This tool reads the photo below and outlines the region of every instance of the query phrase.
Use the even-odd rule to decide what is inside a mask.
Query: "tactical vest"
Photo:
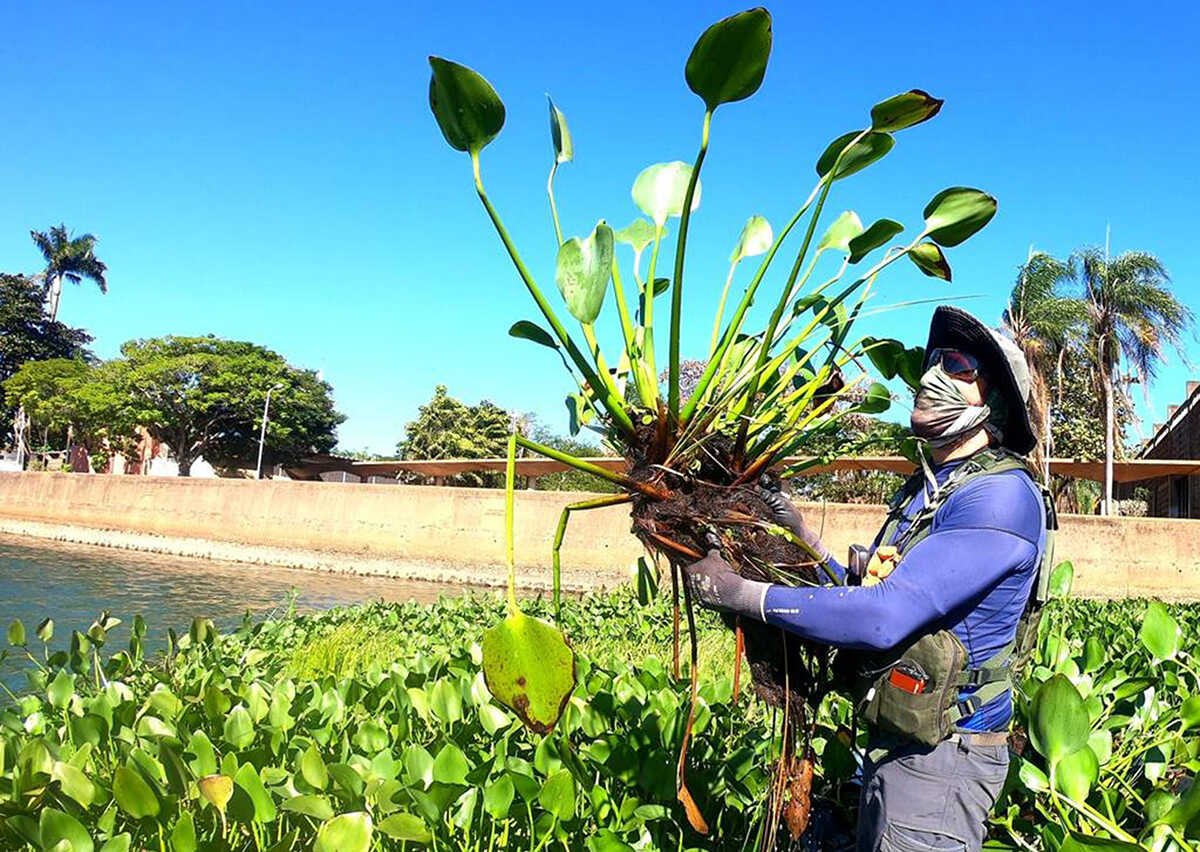
[[[1014,667],[1020,664],[1032,648],[1048,588],[1057,518],[1049,492],[1040,488],[1046,513],[1046,542],[1034,584],[1013,640],[976,668],[968,668],[968,652],[953,631],[945,629],[923,635],[903,648],[858,657],[854,696],[861,719],[879,730],[900,735],[934,746],[954,733],[957,724],[1012,688]],[[927,497],[926,504],[911,519],[910,525],[897,537],[908,507],[927,485],[926,473],[921,469],[908,480],[890,504],[888,518],[875,543],[896,545],[901,555],[932,532],[935,515],[954,492],[980,477],[1015,470],[1030,470],[1024,458],[1003,448],[989,448],[969,458]]]

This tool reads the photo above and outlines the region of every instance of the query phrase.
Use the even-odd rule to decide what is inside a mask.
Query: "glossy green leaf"
[[[1096,636],[1088,636],[1084,644],[1084,651],[1083,672],[1094,672],[1100,669],[1106,663],[1106,650],[1103,642]]]
[[[1167,611],[1164,605],[1158,601],[1151,601],[1148,605],[1143,619],[1139,635],[1142,644],[1157,662],[1173,659],[1179,651],[1181,631],[1177,622]]]
[[[1051,597],[1060,598],[1066,598],[1070,596],[1073,585],[1074,575],[1073,563],[1069,561],[1064,561],[1057,564],[1052,570],[1048,586],[1048,592]]]
[[[1113,739],[1111,731],[1105,730],[1097,730],[1090,732],[1088,740],[1088,747],[1096,758],[1101,767],[1111,759],[1113,746]]]
[[[170,844],[171,852],[197,852],[197,838],[194,820],[190,811],[182,810],[170,834]]]
[[[316,790],[324,790],[328,785],[328,774],[325,763],[314,743],[310,743],[298,760],[299,773],[306,783]]]
[[[232,776],[220,774],[214,774],[198,779],[197,785],[203,798],[215,807],[221,813],[225,812],[227,804],[232,796],[234,784]]]
[[[255,734],[253,721],[246,707],[240,704],[230,711],[225,720],[223,727],[223,740],[236,749],[245,749],[253,742]]]
[[[1089,722],[1083,700],[1074,686],[1067,677],[1057,673],[1040,686],[1034,698],[1029,728],[1029,735],[1032,743],[1039,753],[1052,765],[1085,746],[1089,733]]]
[[[464,753],[454,743],[446,743],[439,751],[432,765],[432,777],[434,781],[446,784],[466,784],[470,765]]]
[[[694,46],[687,61],[685,75],[689,88],[703,99],[709,112],[720,105],[748,98],[758,90],[764,77],[772,45],[771,17],[765,8],[755,8],[723,19],[706,29]]]
[[[863,234],[863,226],[857,214],[853,211],[847,210],[842,213],[831,225],[819,242],[817,247],[818,251],[832,249],[842,252],[849,252],[850,241]]]
[[[558,721],[575,686],[575,659],[561,632],[549,624],[516,611],[484,634],[482,642],[483,670],[488,688],[499,702],[513,711],[533,730],[540,733],[548,733]]]
[[[573,160],[574,156],[573,141],[567,123],[565,115],[554,103],[552,99],[547,94],[550,118],[551,137],[554,149],[556,162],[561,164]]]
[[[334,816],[333,809],[327,797],[320,795],[302,795],[283,800],[280,805],[280,810],[303,814],[319,820],[327,820]]]
[[[494,88],[479,74],[466,66],[432,55],[429,60],[432,71],[429,93],[430,106],[446,141],[456,150],[477,153],[498,135],[505,122],[505,108]]]
[[[773,243],[774,238],[771,226],[766,218],[759,215],[750,217],[744,225],[734,250],[730,257],[730,263],[735,263],[745,258],[761,255],[768,251]]]
[[[952,280],[952,273],[949,265],[939,246],[929,242],[925,242],[916,246],[907,253],[910,260],[925,274],[931,277],[939,278],[948,282]]]
[[[891,395],[885,386],[876,382],[869,386],[863,399],[857,405],[858,410],[866,414],[877,414],[887,411],[891,404]]]
[[[883,378],[890,380],[899,377],[911,388],[916,389],[919,385],[924,359],[924,347],[907,347],[898,340],[865,337],[863,344],[869,358]]]
[[[658,227],[662,227],[668,218],[681,216],[687,188],[692,172],[692,165],[679,161],[650,165],[636,177],[631,193],[634,202]],[[699,208],[702,182],[697,181],[692,201],[692,212]]]
[[[67,796],[84,808],[88,808],[93,804],[107,798],[90,778],[80,769],[68,763],[59,761],[54,764],[51,778],[58,783],[63,794]]]
[[[874,250],[884,245],[904,230],[904,225],[894,220],[884,218],[874,222],[860,234],[852,238],[848,243],[849,255],[849,262],[853,264],[857,263]]]
[[[483,806],[486,813],[496,820],[502,820],[507,817],[515,792],[513,780],[505,773],[486,786],[484,793]]]
[[[187,750],[194,758],[187,763],[197,777],[215,774],[217,770],[217,764],[214,750],[211,742],[203,731],[197,730],[191,737],[188,743]]]
[[[854,174],[872,164],[887,154],[894,145],[894,138],[885,133],[868,132],[865,136],[850,147],[843,156],[833,179],[838,180]],[[842,151],[860,135],[861,131],[853,131],[837,138],[828,146],[817,161],[816,168],[818,176],[823,177],[830,172]]]
[[[10,645],[16,647],[21,647],[26,645],[26,633],[23,623],[19,618],[10,623],[7,632],[7,638]]]
[[[1099,837],[1070,831],[1067,837],[1059,848],[1059,852],[1148,852],[1145,848],[1139,845],[1119,840]]]
[[[656,231],[654,225],[646,219],[638,218],[627,226],[615,232],[614,237],[615,241],[631,245],[637,251],[642,251],[654,241]],[[664,239],[666,235],[664,231]]]
[[[995,215],[997,208],[996,199],[980,190],[964,187],[951,187],[935,195],[924,210],[925,234],[930,240],[944,247],[952,247],[960,244],[984,227]]]
[[[47,618],[38,624],[36,630],[36,634],[43,643],[48,643],[52,640],[54,633],[54,623],[52,619]]]
[[[368,852],[373,834],[373,823],[370,815],[364,812],[356,812],[339,815],[323,823],[318,830],[313,852]]]
[[[71,815],[51,807],[42,807],[38,823],[40,841],[43,849],[49,850],[57,844],[66,841],[71,852],[91,852],[94,848],[93,841],[84,826]]]
[[[132,845],[132,836],[128,833],[123,833],[110,838],[100,848],[99,852],[129,852]]]
[[[434,684],[430,698],[430,707],[434,715],[443,723],[452,724],[459,721],[463,718],[462,703],[462,695],[457,683],[449,679],[441,679]]]
[[[381,821],[377,827],[380,832],[393,839],[410,843],[427,844],[432,840],[432,836],[421,819],[415,815],[405,812],[398,812],[390,815]]]
[[[135,819],[157,816],[160,810],[160,803],[156,794],[139,773],[127,766],[122,765],[117,768],[113,777],[113,797],[120,808]]]
[[[239,768],[233,779],[236,788],[244,792],[248,797],[253,806],[253,817],[255,821],[262,823],[269,823],[276,818],[277,810],[272,797],[265,787],[256,768],[251,763],[244,763]]]
[[[884,132],[895,132],[915,125],[930,119],[938,113],[944,102],[919,89],[914,89],[887,99],[875,105],[871,110],[872,130]]]
[[[559,346],[552,336],[534,322],[526,320],[519,320],[509,330],[509,335],[516,338],[525,339],[549,348],[557,350]]]
[[[1049,791],[1049,780],[1043,771],[1033,763],[1022,758],[1018,758],[1020,762],[1018,770],[1018,776],[1022,784],[1030,790],[1037,792]]]
[[[360,724],[354,734],[353,741],[357,747],[368,754],[372,754],[386,748],[390,742],[390,738],[386,729],[381,725],[373,720],[366,720]]]
[[[560,769],[545,780],[537,800],[546,811],[558,817],[560,821],[567,821],[573,818],[576,810],[576,788],[574,778],[567,769]]]
[[[1179,715],[1183,725],[1182,730],[1189,730],[1200,725],[1200,696],[1193,695],[1184,700],[1180,708]]]
[[[66,708],[74,694],[75,684],[75,676],[62,669],[57,674],[47,689],[47,697],[52,707],[59,710]]]
[[[433,779],[434,758],[424,746],[417,744],[411,744],[405,750],[403,760],[407,777],[410,783],[416,784],[422,787],[428,787]]]
[[[601,221],[586,238],[571,238],[560,246],[557,254],[555,280],[570,313],[584,325],[594,323],[600,312],[612,273],[614,241],[613,232],[607,224]]]
[[[1090,747],[1086,745],[1061,759],[1056,768],[1056,784],[1059,790],[1075,801],[1082,802],[1086,800],[1099,775],[1099,761]]]

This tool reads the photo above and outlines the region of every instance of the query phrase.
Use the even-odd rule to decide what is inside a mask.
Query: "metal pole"
[[[264,405],[263,413],[261,422],[260,437],[256,470],[256,479],[261,480],[261,475],[263,452],[270,400],[272,391],[282,386],[277,384],[268,389]]]

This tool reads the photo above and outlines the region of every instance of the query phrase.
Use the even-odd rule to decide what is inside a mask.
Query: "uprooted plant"
[[[936,116],[943,102],[920,90],[905,91],[872,107],[868,126],[837,137],[816,160],[816,181],[792,218],[776,233],[762,216],[750,216],[731,256],[702,374],[687,399],[682,398],[680,376],[685,261],[689,224],[701,198],[701,173],[717,108],[753,96],[764,78],[772,43],[770,14],[760,7],[723,19],[703,32],[686,63],[686,82],[705,104],[696,161],[651,164],[634,179],[632,198],[645,217],[616,232],[601,218],[589,235],[563,239],[553,187],[558,168],[574,158],[574,145],[562,110],[549,103],[554,156],[546,186],[557,250],[555,280],[568,314],[579,323],[581,339],[567,327],[515,247],[484,186],[480,155],[505,124],[505,108],[492,86],[477,72],[443,58],[431,57],[430,106],[448,143],[470,155],[476,192],[546,324],[519,321],[509,333],[556,351],[577,385],[566,399],[573,431],[595,429],[626,460],[628,469],[617,473],[516,435],[509,441],[509,617],[483,637],[484,669],[490,690],[535,730],[550,731],[574,685],[573,655],[558,629],[520,613],[513,586],[512,523],[513,457],[518,446],[616,483],[623,493],[569,505],[562,514],[552,555],[556,601],[560,575],[559,548],[572,512],[629,503],[636,537],[670,564],[678,635],[679,566],[701,557],[715,537],[738,571],[747,577],[794,585],[827,582],[811,549],[777,525],[756,488],[762,478],[797,472],[786,460],[837,430],[841,417],[886,410],[891,399],[884,386],[866,381],[864,358],[894,367],[908,355],[896,342],[851,337],[880,272],[905,256],[927,275],[950,281],[951,271],[942,248],[957,246],[988,223],[997,208],[994,198],[976,189],[954,187],[938,193],[924,209],[924,224],[908,242],[893,243],[905,226],[884,217],[867,226],[850,210],[836,217],[818,239],[817,230],[834,185],[883,158],[894,146],[894,134]],[[783,712],[782,751],[770,814],[788,812],[793,833],[804,828],[809,709],[830,689],[830,652],[760,624],[735,624],[759,696]],[[749,310],[793,230],[800,235],[790,268],[777,288],[765,327],[747,328]],[[615,359],[602,353],[595,326],[610,286],[623,346]],[[678,762],[677,792],[695,829],[707,828],[683,781],[689,735],[685,734]],[[762,256],[728,318],[726,304],[740,263]],[[658,378],[662,326],[655,317],[658,298],[669,300],[665,389]],[[679,219],[669,277],[661,253],[671,219]],[[632,247],[632,265],[623,265],[617,256],[618,243]],[[689,631],[693,621],[687,586],[682,591]],[[691,671],[695,690],[696,648],[693,635]]]

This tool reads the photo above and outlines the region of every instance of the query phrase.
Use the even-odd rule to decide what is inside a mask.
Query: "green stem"
[[[515,472],[516,449],[518,442],[518,437],[515,433],[509,437],[507,451],[506,476],[505,515],[506,550],[506,561],[508,572],[508,582],[507,599],[509,614],[514,615],[519,611],[515,591],[514,512]]]
[[[655,293],[655,278],[658,256],[664,229],[656,224],[656,232],[647,275],[642,290],[643,305],[644,349],[644,356],[649,374],[654,377],[656,391],[655,397],[657,400],[657,374],[654,341],[653,312]]]
[[[725,284],[719,301],[718,308],[714,321],[710,345],[709,359],[711,359],[716,350],[720,331],[720,327],[727,298],[740,257],[732,261],[729,270]]]
[[[692,202],[702,166],[707,152],[712,111],[706,110],[703,124],[701,145],[694,164],[684,199],[675,254],[674,277],[672,284],[672,299],[668,391],[668,410],[674,419],[678,420],[680,400],[679,378],[680,366],[680,342],[683,278],[687,236],[690,220]]]
[[[563,241],[562,232],[554,194],[553,185],[554,179],[559,163],[556,158],[551,168],[547,183],[547,189],[554,228],[556,236],[556,249],[562,245]]]
[[[618,494],[578,502],[567,505],[562,512],[557,526],[552,549],[553,598],[557,620],[561,620],[561,557],[560,552],[564,539],[569,518],[572,512],[616,505],[632,501],[632,496],[625,494]]]
[[[636,335],[629,314],[617,261],[614,256],[612,272],[613,287],[626,351],[630,364],[630,371],[634,379],[635,387],[643,404],[652,411],[655,407],[655,398],[651,387],[653,383],[648,383],[644,374],[642,361],[636,350]]]
[[[581,324],[582,330],[599,374],[611,394],[616,398],[620,398],[620,393],[601,351],[594,330],[594,324]]]
[[[638,491],[659,498],[665,496],[662,492],[646,483],[636,481],[627,476],[613,472],[554,448],[534,442],[522,436],[514,436],[517,444],[568,466],[607,480],[625,489]]]
[[[633,438],[635,429],[619,397],[614,397],[603,380],[598,376],[588,360],[578,348],[573,339],[569,336],[529,272],[511,240],[498,214],[486,193],[480,174],[478,152],[472,152],[471,156],[477,193],[519,274],[555,335],[566,350],[572,361],[584,376],[586,382],[591,386],[618,428],[628,438]]]

